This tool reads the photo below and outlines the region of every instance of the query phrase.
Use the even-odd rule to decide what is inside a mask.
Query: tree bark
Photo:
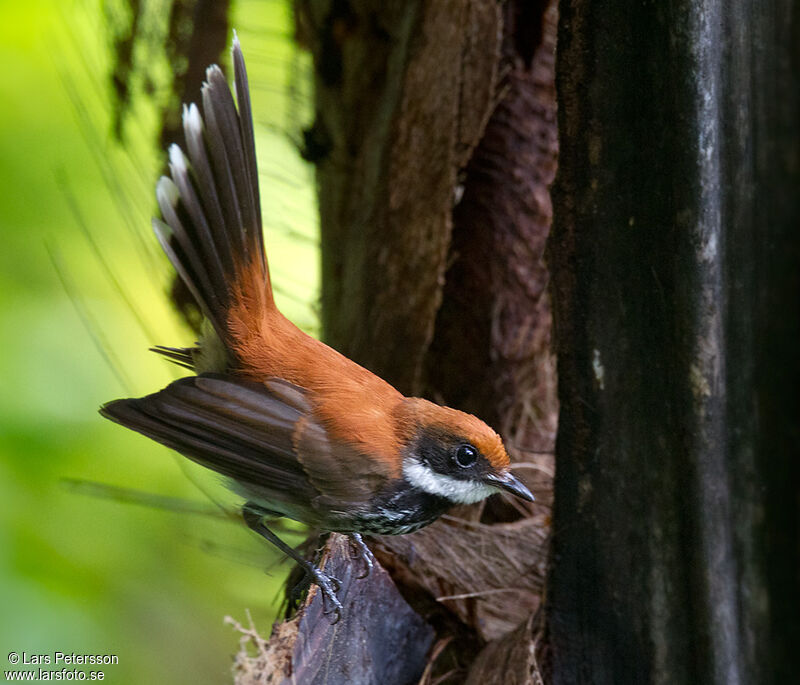
[[[315,63],[316,135],[326,141],[327,157],[317,160],[321,225],[323,334],[327,342],[409,394],[420,394],[423,360],[432,339],[436,314],[440,306],[452,227],[451,215],[458,169],[463,161],[463,145],[475,145],[493,103],[494,85],[490,78],[497,65],[499,15],[494,5],[474,5],[466,0],[391,3],[339,0],[308,1],[297,4],[307,27]],[[461,83],[476,74],[481,87],[470,89],[469,130],[459,130],[462,116]]]
[[[797,189],[800,184],[800,20],[791,2],[631,2],[595,3],[583,0],[561,4],[557,71],[561,165],[554,190],[555,222],[549,258],[554,275],[560,409],[549,613],[556,683],[783,683],[797,677],[800,598],[798,594],[798,328],[797,305],[800,210]]]

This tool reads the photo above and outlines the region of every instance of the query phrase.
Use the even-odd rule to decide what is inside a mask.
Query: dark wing
[[[277,378],[258,383],[214,374],[204,375],[177,380],[164,389],[147,397],[117,400],[104,405],[100,410],[102,415],[175,450],[196,462],[235,481],[235,489],[266,507],[313,525],[324,525],[328,510],[350,511],[365,505],[386,480],[386,476],[373,460],[330,438],[326,430],[316,418],[304,390]]]

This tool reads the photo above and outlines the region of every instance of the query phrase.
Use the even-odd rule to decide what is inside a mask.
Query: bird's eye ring
[[[465,468],[472,466],[477,461],[478,453],[476,449],[472,445],[466,444],[461,444],[456,450],[454,454],[454,458],[456,462],[460,467]]]

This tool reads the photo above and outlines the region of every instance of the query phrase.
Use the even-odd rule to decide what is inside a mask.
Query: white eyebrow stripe
[[[482,500],[499,490],[495,487],[473,480],[460,480],[437,472],[417,459],[412,457],[404,459],[403,474],[409,483],[429,494],[437,495],[459,504],[471,504]]]

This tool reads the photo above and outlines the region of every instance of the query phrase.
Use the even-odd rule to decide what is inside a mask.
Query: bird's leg
[[[365,568],[363,572],[356,577],[360,579],[366,578],[370,573],[372,571],[375,559],[373,554],[363,540],[362,536],[358,533],[349,533],[349,538],[352,545],[356,548],[357,556],[363,563]]]
[[[266,539],[295,561],[305,572],[308,577],[319,587],[322,594],[324,614],[334,613],[335,617],[334,623],[338,622],[341,617],[343,607],[336,594],[340,588],[339,580],[325,573],[312,563],[303,558],[292,548],[275,535],[264,523],[264,517],[272,513],[251,502],[246,502],[242,509],[242,516],[248,527]],[[328,603],[330,607],[325,608]]]

